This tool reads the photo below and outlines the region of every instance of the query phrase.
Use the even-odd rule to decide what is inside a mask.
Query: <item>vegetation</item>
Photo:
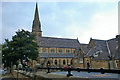
[[[35,36],[33,35],[28,31],[26,31],[22,29],[23,30],[17,30],[19,31],[15,33],[17,34],[13,36],[11,41],[10,41],[7,39],[5,39],[5,42],[2,46],[2,64],[3,62],[5,67],[10,67],[11,65],[12,62],[12,65],[16,65],[18,64],[18,60],[22,62],[25,57],[29,59],[36,60],[36,59],[38,55],[38,49],[37,51],[38,46],[36,42],[34,40]]]

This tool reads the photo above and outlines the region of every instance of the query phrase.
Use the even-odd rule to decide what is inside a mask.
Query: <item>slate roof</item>
[[[89,48],[84,57],[93,57],[93,60],[107,60],[111,59],[107,56],[112,56],[113,59],[120,59],[120,47],[118,50],[118,43],[116,39],[117,38],[113,38],[113,39],[106,40],[92,39],[90,40],[95,43],[95,46],[91,48],[87,47],[88,48]],[[95,57],[95,54],[99,51],[98,55],[99,56]],[[83,46],[83,50],[86,50],[88,49],[84,49],[84,48]],[[87,46],[86,44],[85,46]]]
[[[84,55],[86,55],[90,48],[89,49],[88,44],[81,44],[81,48],[82,50]]]
[[[88,53],[83,57],[90,57],[90,56],[95,58],[92,59],[97,60],[108,60],[110,58],[108,56],[110,55],[107,48],[107,44],[105,43],[108,43],[104,40],[91,39],[95,42],[95,46],[88,51]],[[99,56],[95,57],[95,55],[96,54]]]
[[[116,38],[112,38],[114,39],[107,40],[109,47],[110,52],[113,57],[115,57],[116,52],[117,48],[116,49],[117,45],[117,41]]]
[[[42,53],[40,54],[41,58],[76,58],[75,54],[69,53]]]
[[[118,49],[115,55],[114,59],[119,60],[120,60],[120,49]]]
[[[53,48],[79,48],[80,47],[80,43],[79,43],[78,39],[73,39],[61,38],[47,37],[40,37],[38,38],[39,44],[37,44],[41,47],[46,47],[50,48],[48,47]]]

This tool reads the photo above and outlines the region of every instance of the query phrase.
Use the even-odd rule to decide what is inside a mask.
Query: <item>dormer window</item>
[[[98,57],[99,54],[103,52],[100,50],[98,50],[95,54],[94,52],[94,57]]]
[[[94,57],[98,57],[98,53],[96,53],[95,52]]]

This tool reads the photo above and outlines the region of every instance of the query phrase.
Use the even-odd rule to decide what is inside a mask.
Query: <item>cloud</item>
[[[66,38],[76,38],[78,37],[80,42],[83,43],[88,43],[90,39],[90,37],[100,39],[109,39],[114,38],[118,31],[117,29],[118,27],[117,11],[117,7],[116,7],[117,3],[86,3],[82,2],[84,3],[62,3],[41,3],[39,8],[40,18],[42,26],[43,35],[52,36],[54,36]],[[15,34],[15,30],[16,31],[19,29],[24,28],[28,30],[31,30],[31,26],[33,18],[34,12],[34,8],[31,6],[34,6],[33,3],[31,4],[27,7],[25,3],[23,4],[24,3],[20,4],[20,2],[18,8],[17,6],[14,10],[15,5],[12,6],[14,7],[10,7],[12,5],[5,5],[9,7],[6,8],[3,8],[4,13],[3,18],[6,18],[2,21],[4,21],[3,25],[4,31],[3,29],[4,34],[4,38],[6,38],[10,39],[11,35]],[[16,19],[18,19],[17,23],[15,23],[16,21]],[[16,14],[15,13],[15,11],[17,15],[14,15],[12,13]],[[19,7],[19,6],[21,6],[23,7]],[[25,9],[22,8],[25,7]],[[19,12],[17,11],[20,10]],[[115,6],[116,8],[114,8]],[[9,14],[10,13],[12,14]]]
[[[91,29],[87,32],[85,33],[86,37],[88,34],[90,38],[91,37],[99,39],[109,39],[115,37],[116,34],[117,36],[118,32],[118,16],[116,11],[114,12],[110,12],[100,13],[96,13],[91,20],[91,24],[90,25]]]
[[[78,24],[72,23],[71,23],[66,27],[64,31],[67,33],[64,35],[64,36],[72,38],[76,38],[78,37],[80,42],[83,43],[88,43],[90,39],[90,37],[95,38],[93,39],[98,39],[107,40],[115,37],[118,33],[118,19],[117,8],[113,8],[113,10],[107,11],[101,12],[103,11],[98,11],[93,15],[92,16],[90,20],[88,20],[90,21],[85,23],[89,25],[82,26]]]

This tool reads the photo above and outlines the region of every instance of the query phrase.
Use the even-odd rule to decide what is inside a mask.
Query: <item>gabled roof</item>
[[[117,49],[116,53],[114,57],[114,59],[118,60],[119,59],[120,61],[120,49]]]
[[[95,44],[95,46],[91,47],[90,48],[88,46],[89,49],[88,50],[85,56],[83,57],[93,57],[94,55],[95,53],[96,55],[96,52],[100,51],[97,57],[94,57],[94,60],[103,60],[103,59],[107,60],[111,59],[108,57],[110,56],[114,59],[120,59],[120,50],[118,46],[118,40],[117,42],[116,38],[112,38],[114,39],[105,40],[93,39],[91,39],[89,43],[92,42],[96,43]],[[85,50],[87,50],[86,48]]]
[[[110,55],[108,51],[106,41],[104,40],[91,39],[94,41],[95,45],[96,46],[92,47],[84,57],[94,57],[93,59],[96,60],[108,60],[110,58],[108,56]],[[96,54],[99,56],[95,57],[94,58],[95,53]]]
[[[40,47],[46,47],[50,48],[48,47],[53,48],[79,48],[80,47],[80,43],[79,43],[78,39],[73,39],[61,38],[47,37],[39,37],[38,39],[39,43],[38,43]]]
[[[80,44],[81,46],[82,51],[84,55],[86,55],[90,48],[89,49],[88,44]]]
[[[110,49],[111,56],[115,58],[115,56],[117,48],[118,43],[117,42],[116,38],[112,38],[114,39],[107,40],[109,47],[109,51]]]

